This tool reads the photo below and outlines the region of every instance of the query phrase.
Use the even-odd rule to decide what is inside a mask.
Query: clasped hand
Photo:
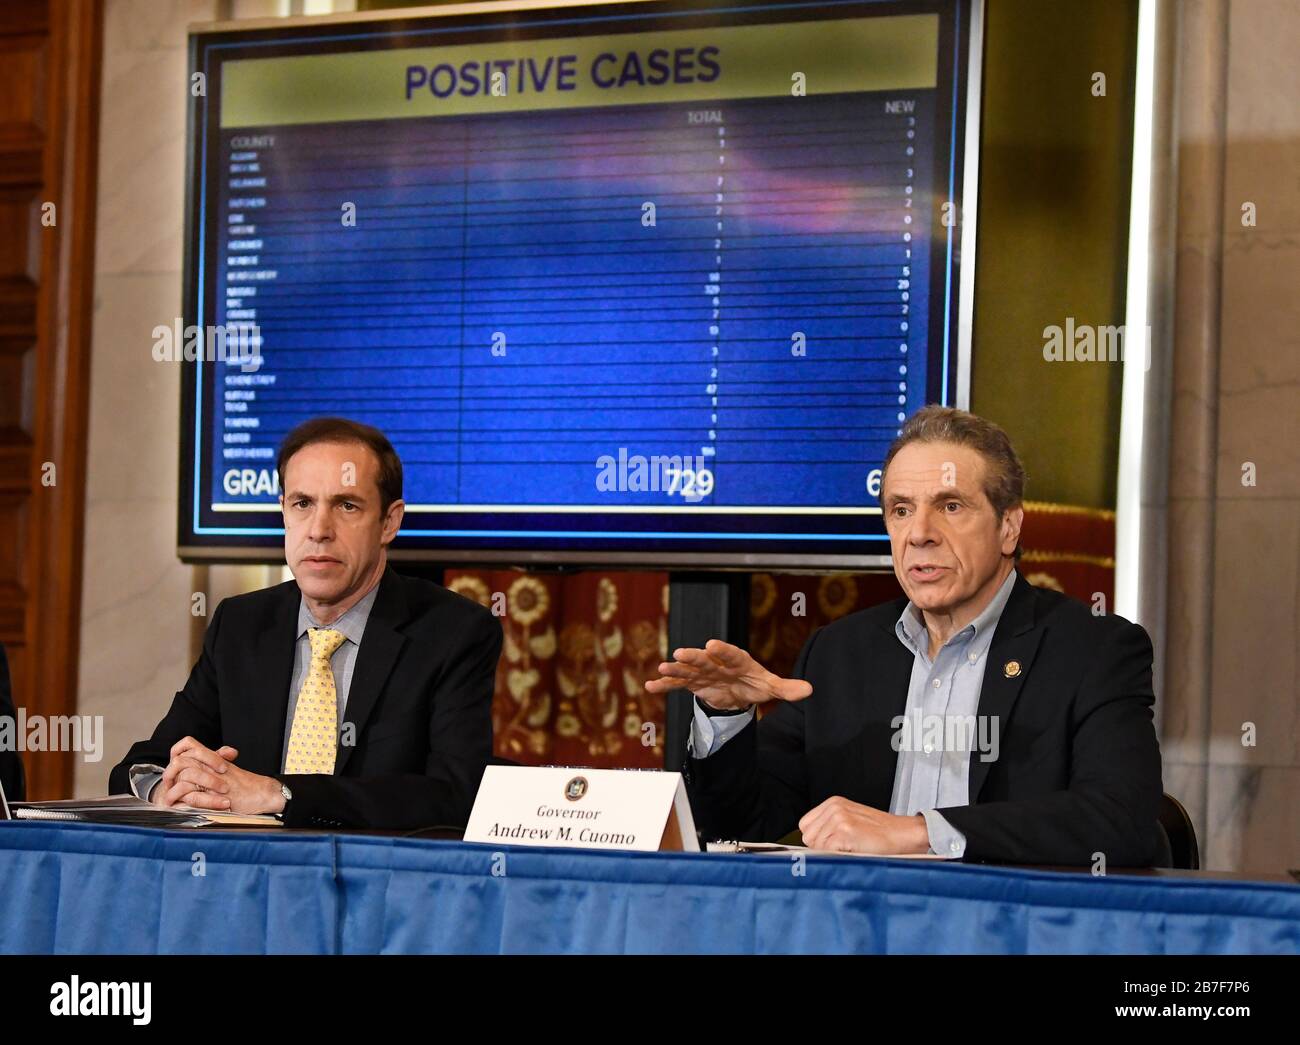
[[[183,804],[197,808],[248,814],[281,812],[285,804],[279,780],[250,772],[234,764],[239,752],[228,745],[214,751],[191,737],[185,737],[171,747],[169,764],[149,797],[154,805],[165,807]]]

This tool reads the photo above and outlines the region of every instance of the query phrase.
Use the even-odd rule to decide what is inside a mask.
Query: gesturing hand
[[[647,681],[644,687],[651,693],[660,694],[685,687],[717,710],[741,709],[774,700],[797,701],[812,695],[812,686],[804,680],[782,678],[767,670],[743,649],[720,640],[710,639],[703,648],[679,648],[673,652],[674,661],[659,664],[658,670],[661,677]]]

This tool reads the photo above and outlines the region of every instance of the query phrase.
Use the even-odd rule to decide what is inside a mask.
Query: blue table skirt
[[[0,952],[43,953],[955,953],[1300,953],[1300,886],[1220,880],[1163,879],[850,858],[807,858],[799,877],[788,858],[709,854],[642,854],[501,847],[369,836],[238,834],[23,822],[0,823]]]

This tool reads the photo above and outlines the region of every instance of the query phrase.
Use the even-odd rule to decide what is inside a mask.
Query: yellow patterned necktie
[[[284,773],[289,774],[333,774],[338,743],[337,694],[330,662],[332,655],[347,637],[337,630],[310,628],[308,632],[311,646],[311,662],[309,671],[297,698],[288,746]]]

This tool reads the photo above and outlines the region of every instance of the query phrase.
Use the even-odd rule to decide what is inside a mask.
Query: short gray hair
[[[947,442],[966,447],[980,454],[987,465],[983,491],[1000,519],[1012,508],[1022,505],[1026,474],[1006,432],[995,423],[966,411],[951,407],[932,404],[922,408],[908,419],[887,452],[882,469],[881,488],[883,494],[884,476],[892,460],[902,448],[911,443]],[[1017,561],[1022,557],[1023,550],[1018,541],[1014,556]]]

